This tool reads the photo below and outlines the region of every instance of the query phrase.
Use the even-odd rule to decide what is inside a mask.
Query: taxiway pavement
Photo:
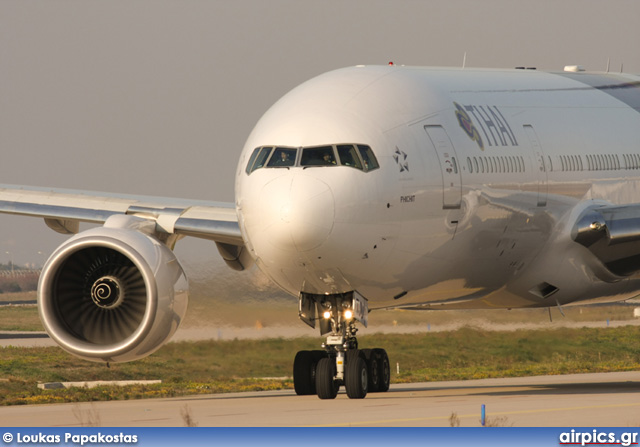
[[[201,426],[382,426],[386,427],[429,426],[480,426],[481,405],[485,404],[488,423],[500,426],[531,426],[596,427],[601,426],[636,427],[640,426],[640,372],[607,373],[422,383],[392,385],[390,392],[370,394],[363,400],[351,400],[341,391],[336,400],[321,400],[314,396],[296,396],[293,391],[278,391],[195,396],[165,399],[0,407],[0,420],[5,427],[39,426],[186,426],[189,422]]]

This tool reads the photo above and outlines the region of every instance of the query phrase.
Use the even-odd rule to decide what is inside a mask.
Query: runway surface
[[[457,423],[461,426],[479,426],[481,405],[485,404],[489,423],[501,426],[541,426],[590,427],[605,426],[636,427],[640,426],[640,372],[611,373],[423,383],[394,385],[388,393],[370,394],[363,400],[350,400],[342,391],[335,400],[323,401],[314,396],[297,396],[291,391],[259,392],[147,400],[1,407],[0,420],[5,427],[41,426],[186,426],[189,421],[200,426],[393,426],[398,427],[421,426],[449,426]]]

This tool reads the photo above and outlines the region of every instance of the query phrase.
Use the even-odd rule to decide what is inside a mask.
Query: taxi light
[[[326,319],[330,319],[331,317],[331,312],[327,311],[326,311],[323,313],[323,317]]]
[[[350,310],[346,310],[344,313],[344,315],[345,319],[349,320],[353,318],[353,312]]]

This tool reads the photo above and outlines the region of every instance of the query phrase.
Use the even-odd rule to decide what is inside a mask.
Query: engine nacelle
[[[65,350],[86,360],[101,362],[122,362],[135,360],[147,356],[162,346],[175,332],[185,315],[188,302],[188,284],[186,276],[173,252],[152,235],[156,223],[130,216],[116,215],[109,218],[104,226],[79,233],[67,241],[52,254],[42,271],[38,288],[38,304],[41,320],[48,334]]]

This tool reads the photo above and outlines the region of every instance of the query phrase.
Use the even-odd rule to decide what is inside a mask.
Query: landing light
[[[325,311],[323,314],[324,319],[330,319],[331,317],[331,312],[329,311]]]
[[[351,310],[347,310],[344,312],[344,316],[346,320],[349,320],[353,318],[353,312]]]

